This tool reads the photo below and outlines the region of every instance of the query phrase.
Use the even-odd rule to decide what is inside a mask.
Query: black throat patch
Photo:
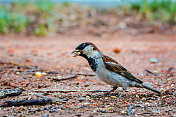
[[[94,72],[96,71],[98,66],[94,58],[89,57],[91,58],[89,58],[85,55],[83,55],[81,56],[88,60],[88,62],[91,68]]]
[[[97,70],[97,66],[98,67],[96,62],[94,58],[88,58],[88,61],[91,68],[94,72]]]

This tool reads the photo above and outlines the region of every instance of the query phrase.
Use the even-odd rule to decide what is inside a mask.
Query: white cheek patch
[[[83,50],[83,54],[85,54],[89,56],[91,55],[93,51],[93,48],[90,44],[89,46],[86,46]]]
[[[98,51],[94,50],[94,48],[90,45],[86,47],[85,47],[83,51],[82,50],[83,54],[87,55],[88,58],[92,57],[93,58],[99,58],[100,57],[100,53]]]

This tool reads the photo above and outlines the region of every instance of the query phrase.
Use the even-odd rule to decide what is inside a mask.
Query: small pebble
[[[120,54],[121,49],[119,48],[115,48],[113,51],[113,52],[118,54],[119,52]]]
[[[171,88],[174,88],[174,84],[171,84]]]
[[[106,111],[99,109],[96,111],[103,113],[108,113]]]
[[[139,98],[139,95],[136,95],[137,98]]]
[[[74,103],[75,101],[76,100],[70,99],[69,98],[68,102]]]
[[[17,75],[21,73],[20,72],[16,72]]]
[[[87,100],[86,98],[79,98],[78,100],[81,102]]]
[[[121,114],[125,114],[126,113],[123,109],[121,112]]]
[[[112,98],[118,98],[115,96],[109,96]]]
[[[161,112],[156,111],[155,114],[159,114]]]
[[[110,107],[106,108],[98,108],[97,111],[100,112],[104,113],[113,111],[114,109],[114,107]]]
[[[22,67],[23,66],[18,66],[17,69],[21,69]]]
[[[159,60],[155,58],[151,58],[150,61],[152,63],[159,63]]]
[[[52,113],[53,112],[58,112],[59,110],[52,108],[51,108],[50,112]]]
[[[23,77],[23,79],[29,79],[27,77]]]
[[[168,78],[167,81],[172,81],[172,78]]]
[[[36,77],[41,77],[42,75],[42,73],[40,72],[36,72],[35,76],[36,74]]]
[[[42,75],[47,75],[47,73],[43,72],[42,71]]]
[[[84,104],[84,105],[88,105],[91,104],[87,102],[85,103]]]
[[[142,101],[145,101],[147,99],[144,97],[143,96]]]
[[[158,70],[154,70],[154,73],[159,73],[159,71]]]
[[[165,98],[167,96],[162,96],[162,98]]]
[[[86,96],[86,98],[90,99],[90,96]]]

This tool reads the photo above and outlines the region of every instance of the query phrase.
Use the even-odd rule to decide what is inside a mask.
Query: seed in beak
[[[72,54],[78,54],[80,53],[76,51]]]
[[[81,54],[80,50],[74,50],[72,53],[74,54],[74,58],[75,57]]]

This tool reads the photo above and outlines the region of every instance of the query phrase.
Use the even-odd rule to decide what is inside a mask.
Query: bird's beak
[[[81,54],[81,50],[76,50],[75,48],[74,52],[73,50],[71,54],[74,54],[73,58],[74,57],[79,56]]]

